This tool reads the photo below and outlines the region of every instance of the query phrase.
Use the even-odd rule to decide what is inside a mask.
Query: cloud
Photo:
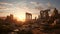
[[[15,14],[20,12],[21,13],[26,12],[24,13],[28,12],[33,14],[31,15],[35,16],[32,18],[36,17],[39,13],[38,9],[37,11],[34,6],[36,6],[34,3],[32,6],[32,2],[30,3],[29,1],[28,3],[24,1],[22,2],[16,3],[15,6],[16,4],[15,10]],[[34,7],[34,8],[33,9],[33,7]],[[17,12],[16,13],[16,11],[17,11]]]
[[[8,11],[13,10],[12,7],[2,6],[0,6],[0,10],[4,11]]]
[[[46,6],[51,9],[55,8],[55,5],[50,3],[49,1],[47,4],[46,2]]]
[[[46,9],[47,7],[45,6],[47,5],[39,2],[29,2],[35,6],[35,9],[42,10],[42,9]]]
[[[0,2],[0,4],[7,5],[11,5],[12,7],[13,4],[5,2]]]
[[[32,4],[36,6],[38,6],[39,3],[37,2],[29,2]]]
[[[51,3],[49,2],[45,4],[49,7],[51,7]]]
[[[3,9],[8,9],[6,7],[2,6],[0,6],[0,10]]]
[[[0,2],[0,11],[5,12],[10,12],[11,10],[11,13],[14,9],[14,4],[5,2]]]
[[[38,2],[29,2],[32,4],[36,6],[43,6],[43,4]]]
[[[7,10],[14,7],[15,6],[11,3],[4,2],[0,2],[0,10]]]
[[[42,10],[43,8],[43,10],[47,9],[51,9],[55,7],[55,5],[50,3],[51,2],[45,3],[37,2],[31,1],[30,3],[35,6],[35,9]]]
[[[32,15],[38,15],[39,11],[37,10],[36,9],[42,9],[42,8],[44,5],[42,3],[39,3],[39,2],[29,2],[27,3],[26,1],[18,2],[18,3],[12,4],[12,3],[4,3],[4,2],[0,2],[0,4],[2,4],[2,5],[0,5],[1,7],[0,8],[3,9],[1,11],[3,11],[3,12],[9,12],[9,13],[18,14],[22,13],[23,14],[24,12],[29,12],[29,13],[32,13]],[[2,5],[4,5],[2,6]],[[37,8],[35,9],[35,8]],[[33,7],[34,7],[34,8]]]

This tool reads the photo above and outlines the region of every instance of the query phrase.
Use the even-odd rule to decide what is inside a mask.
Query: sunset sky
[[[16,17],[23,18],[24,20],[25,16],[26,11],[27,12],[32,13],[33,17],[33,18],[39,15],[39,11],[42,9],[50,8],[55,7],[59,10],[60,10],[60,0],[0,0],[0,16],[6,16],[10,14],[12,14],[16,16]]]

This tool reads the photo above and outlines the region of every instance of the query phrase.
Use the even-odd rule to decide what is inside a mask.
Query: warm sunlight
[[[25,20],[25,14],[23,14],[17,15],[19,14],[15,15],[18,21],[20,21],[24,22]]]

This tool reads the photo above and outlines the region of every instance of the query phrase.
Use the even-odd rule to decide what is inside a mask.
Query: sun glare
[[[25,16],[17,16],[18,20],[17,18],[18,21],[23,21],[24,23],[25,19]]]
[[[25,20],[25,15],[23,14],[19,15],[15,15],[17,19],[17,21],[21,21],[24,22]]]

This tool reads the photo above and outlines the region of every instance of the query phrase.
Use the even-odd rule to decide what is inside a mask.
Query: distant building
[[[51,13],[52,18],[53,16],[57,16],[58,15],[58,11],[55,7],[54,10],[52,14]]]
[[[8,16],[6,17],[9,19],[13,19],[13,15],[11,14]]]
[[[26,21],[32,20],[32,14],[30,13],[26,13]]]
[[[8,15],[5,20],[7,22],[13,22],[14,18],[13,20],[13,15],[11,13],[9,17]]]
[[[43,19],[48,19],[49,17],[48,11],[51,11],[48,9],[46,10],[44,10],[40,11],[40,18]]]

